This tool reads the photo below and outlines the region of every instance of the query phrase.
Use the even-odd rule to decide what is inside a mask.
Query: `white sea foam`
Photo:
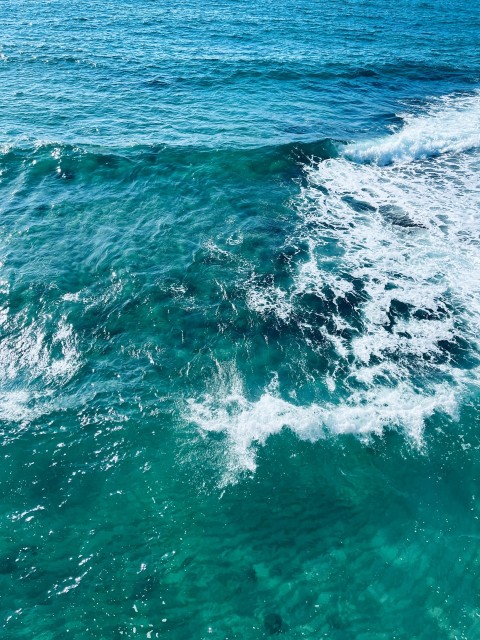
[[[417,159],[422,159],[449,152],[460,152],[480,147],[480,93],[459,97],[447,96],[433,104],[422,116],[404,114],[405,125],[397,133],[379,140],[348,145],[345,149],[345,156],[356,162],[369,162],[383,165],[400,162],[405,163]]]
[[[308,223],[310,258],[297,273],[295,294],[312,291],[322,296],[327,285],[339,299],[352,289],[352,278],[361,281],[363,289],[360,307],[363,323],[363,331],[351,341],[344,341],[344,348],[355,356],[354,364],[350,366],[351,374],[358,377],[376,360],[389,379],[412,383],[412,371],[419,375],[425,370],[445,373],[451,381],[457,377],[457,367],[453,362],[435,361],[442,341],[452,341],[459,336],[473,349],[478,348],[479,300],[480,288],[479,197],[480,154],[454,153],[450,151],[444,155],[423,161],[387,166],[354,163],[345,158],[326,161],[308,169],[308,185],[302,192],[299,213],[304,223]],[[404,130],[391,136],[393,148],[397,139],[425,139],[424,130],[432,131],[441,123],[452,123],[452,141],[458,140],[464,114],[480,113],[480,96],[452,101],[449,111],[446,99],[441,111],[436,105],[430,116],[409,117]],[[397,317],[392,327],[392,305],[397,301],[410,311],[404,316]],[[334,264],[324,248],[334,245],[336,256]],[[381,153],[386,143],[380,140],[377,149]]]
[[[353,392],[347,401],[339,405],[331,403],[298,406],[279,397],[275,384],[270,384],[258,401],[248,401],[240,376],[232,366],[227,366],[212,383],[212,393],[208,393],[198,400],[190,399],[188,406],[188,417],[204,432],[225,432],[228,438],[226,452],[226,463],[222,476],[222,484],[235,483],[241,471],[253,472],[256,468],[256,446],[264,444],[269,436],[279,433],[284,428],[290,428],[300,439],[314,441],[325,437],[328,433],[345,434],[350,433],[368,439],[374,434],[381,435],[385,428],[402,427],[413,444],[421,445],[425,419],[437,410],[455,416],[456,404],[448,385],[436,385],[429,395],[422,395],[414,391],[408,383],[403,383],[392,389],[384,388]]]
[[[51,344],[48,343],[45,330],[41,323],[24,325],[1,342],[0,347],[0,380],[6,382],[22,375],[31,380],[41,377],[47,383],[51,382],[60,383],[66,381],[71,378],[80,365],[80,360],[75,337],[71,326],[62,319],[58,324],[56,333],[52,337]],[[57,345],[60,351],[59,355],[53,355],[52,351]]]
[[[288,293],[280,288],[272,284],[265,286],[260,286],[255,282],[255,278],[250,278],[246,285],[247,289],[246,296],[246,301],[249,308],[263,316],[273,316],[285,322],[289,319],[293,310],[292,302],[288,299]]]
[[[2,327],[8,332],[0,343],[0,382],[2,389],[0,393],[0,419],[5,422],[22,423],[28,422],[37,417],[49,406],[53,389],[58,390],[70,380],[82,364],[73,328],[62,317],[57,324],[55,333],[49,340],[46,328],[41,320],[24,324],[22,317],[10,317],[6,309]]]
[[[323,401],[303,407],[286,400],[273,385],[265,389],[258,400],[250,401],[235,367],[224,366],[203,397],[190,400],[188,418],[203,431],[222,431],[228,436],[226,480],[233,480],[240,469],[255,469],[255,447],[286,426],[303,439],[315,440],[329,433],[381,434],[385,428],[402,428],[412,442],[421,443],[426,419],[439,411],[454,417],[460,401],[480,380],[476,357],[480,349],[480,201],[480,177],[479,131],[480,95],[466,98],[447,98],[418,117],[408,116],[404,128],[386,140],[347,147],[344,157],[331,159],[306,168],[306,183],[296,204],[299,224],[292,242],[302,241],[309,247],[309,258],[292,273],[294,282],[290,291],[269,290],[262,300],[252,294],[248,300],[249,307],[262,315],[277,306],[289,311],[282,317],[287,323],[293,309],[300,309],[305,294],[332,301],[338,312],[317,328],[336,353],[336,366],[315,383],[320,387],[324,384]],[[348,295],[356,312],[357,324],[341,308]],[[305,352],[313,347],[306,335]]]

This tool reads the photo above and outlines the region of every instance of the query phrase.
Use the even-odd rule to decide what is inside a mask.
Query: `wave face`
[[[329,434],[353,433],[367,438],[388,428],[401,428],[410,440],[421,447],[426,420],[438,412],[454,417],[462,400],[477,389],[479,380],[480,264],[478,171],[480,166],[478,147],[480,98],[477,94],[467,97],[448,97],[417,115],[406,115],[403,127],[387,138],[346,146],[339,157],[311,163],[304,168],[304,186],[292,205],[300,221],[288,243],[294,248],[303,247],[305,257],[294,265],[290,287],[250,288],[246,299],[253,312],[276,319],[286,333],[295,326],[304,351],[294,364],[320,399],[310,404],[291,402],[296,389],[272,382],[257,401],[249,399],[237,370],[220,371],[217,387],[205,399],[190,402],[190,418],[204,430],[225,431],[228,435],[230,460],[226,478],[233,481],[241,469],[255,470],[255,446],[287,426],[303,439],[316,440]],[[323,371],[312,367],[315,357],[327,363]]]

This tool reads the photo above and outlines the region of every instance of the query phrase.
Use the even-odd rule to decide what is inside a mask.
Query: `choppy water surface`
[[[478,480],[480,472],[479,406],[480,356],[480,12],[475,3],[407,0],[252,3],[246,0],[193,4],[148,1],[19,3],[5,0],[0,13],[0,399],[1,482],[0,583],[2,637],[39,639],[141,637],[252,639],[270,637],[348,640],[480,638]]]

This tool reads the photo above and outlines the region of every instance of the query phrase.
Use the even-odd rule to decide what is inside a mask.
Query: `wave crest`
[[[473,95],[458,97],[445,97],[434,104],[421,116],[403,115],[405,125],[394,134],[380,139],[347,145],[344,149],[344,156],[353,162],[385,165],[396,163],[404,163],[452,152],[456,153],[480,147],[480,92]]]

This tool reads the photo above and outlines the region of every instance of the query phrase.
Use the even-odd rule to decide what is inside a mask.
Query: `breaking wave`
[[[218,378],[210,382],[206,395],[189,400],[187,417],[205,433],[222,431],[227,437],[228,463],[224,481],[233,481],[240,470],[255,470],[255,447],[286,426],[303,439],[316,440],[328,433],[354,433],[365,438],[389,428],[401,428],[411,441],[421,446],[426,420],[437,411],[454,417],[463,398],[478,389],[480,302],[479,177],[480,169],[480,95],[446,98],[418,116],[406,115],[404,127],[386,139],[347,146],[341,156],[305,165],[305,182],[294,205],[299,221],[290,245],[307,247],[305,258],[291,266],[292,285],[287,288],[272,287],[268,292],[247,291],[246,300],[252,314],[276,314],[284,327],[296,325],[306,353],[330,358],[323,375],[312,376],[305,361],[293,364],[312,378],[316,401],[306,405],[295,401],[295,388],[286,393],[273,383],[251,400],[236,365],[220,365]]]
[[[458,153],[480,147],[480,93],[458,97],[447,96],[430,106],[424,114],[420,115],[403,114],[404,125],[399,132],[382,139],[347,145],[343,152],[346,158],[359,163],[374,163],[380,165],[387,165],[393,163],[406,163],[447,153]]]

